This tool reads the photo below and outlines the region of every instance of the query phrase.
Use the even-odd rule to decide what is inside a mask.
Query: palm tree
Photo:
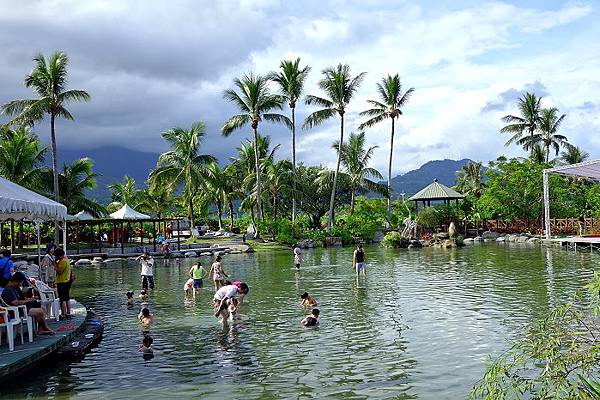
[[[561,152],[561,158],[560,156],[562,162],[569,165],[581,163],[585,161],[589,158],[589,154],[582,149],[576,146],[567,146],[566,150]]]
[[[482,171],[482,162],[470,162],[465,165],[457,172],[456,183],[456,190],[465,195],[472,195],[478,198],[482,195],[486,184],[483,182]]]
[[[131,177],[126,175],[121,183],[119,182],[109,185],[108,188],[111,193],[111,202],[108,207],[111,210],[115,210],[120,208],[127,204],[133,208],[137,207],[140,196],[140,190],[136,186],[135,180]]]
[[[349,64],[340,64],[334,68],[327,68],[322,71],[323,78],[318,83],[320,89],[324,91],[327,98],[310,95],[305,96],[305,103],[309,105],[316,105],[322,107],[320,110],[314,112],[307,117],[303,124],[303,128],[311,128],[321,124],[339,114],[340,120],[340,136],[339,143],[344,143],[344,116],[348,105],[367,73],[363,72],[354,77],[351,76]],[[327,230],[330,231],[333,225],[335,199],[337,184],[337,178],[341,161],[341,152],[338,152],[337,162],[333,182],[330,201],[330,206],[327,225]]]
[[[253,130],[255,149],[255,170],[256,176],[257,210],[259,219],[263,219],[261,200],[261,183],[258,148],[258,126],[260,121],[264,120],[276,123],[282,123],[291,129],[292,123],[289,118],[281,114],[270,112],[276,109],[281,110],[284,100],[283,96],[272,94],[268,86],[269,80],[265,76],[251,74],[244,74],[241,79],[235,79],[234,82],[240,93],[233,89],[225,90],[223,97],[237,106],[242,114],[235,115],[225,122],[222,128],[222,134],[227,137],[236,130],[240,129],[246,125],[250,124]]]
[[[402,109],[406,104],[414,91],[414,88],[410,88],[403,93],[402,86],[399,75],[395,74],[394,76],[389,75],[382,79],[381,83],[376,84],[380,100],[368,100],[368,102],[373,108],[360,112],[360,116],[371,117],[359,126],[359,130],[363,130],[371,127],[387,119],[391,119],[391,126],[390,147],[388,169],[388,183],[387,216],[389,223],[391,215],[391,197],[392,189],[391,185],[392,173],[392,166],[395,126],[395,120],[402,114]]]
[[[540,119],[538,127],[539,133],[528,136],[520,139],[517,143],[524,146],[525,149],[530,149],[536,144],[540,143],[545,150],[545,162],[549,163],[550,146],[554,149],[556,157],[558,156],[561,145],[568,148],[570,145],[566,137],[566,136],[558,134],[559,129],[562,122],[566,116],[566,114],[558,115],[559,110],[555,107],[547,109],[542,109],[540,115]]]
[[[170,209],[174,206],[175,202],[172,191],[167,187],[154,184],[151,182],[147,182],[147,188],[144,189],[138,192],[137,200],[137,205],[141,211],[146,212],[159,218],[160,218]]]
[[[70,120],[74,119],[72,114],[64,107],[71,102],[78,102],[89,101],[90,97],[88,93],[82,90],[66,90],[68,58],[64,52],[55,52],[48,59],[41,53],[34,58],[35,66],[32,72],[25,77],[25,86],[34,90],[39,98],[32,99],[22,99],[10,101],[1,107],[2,113],[15,117],[9,124],[32,124],[42,119],[47,113],[50,117],[51,141],[54,199],[60,202],[59,191],[58,165],[55,126],[55,120],[59,117]]]
[[[215,162],[206,165],[206,172],[204,175],[206,187],[204,193],[208,201],[214,203],[217,209],[218,225],[220,230],[222,228],[222,220],[223,208],[228,198],[226,198],[228,189],[227,184],[228,178],[224,170]]]
[[[341,161],[344,166],[345,170],[350,182],[351,190],[351,214],[353,214],[355,205],[355,198],[357,191],[363,193],[371,191],[383,194],[387,194],[387,188],[380,184],[369,179],[370,177],[378,179],[384,179],[380,172],[373,168],[369,167],[369,163],[377,146],[372,146],[366,149],[365,146],[365,132],[360,132],[357,134],[351,132],[348,142],[341,146]],[[336,141],[332,146],[339,154],[340,150],[339,142]]]
[[[95,188],[97,175],[93,170],[94,164],[93,160],[89,158],[81,158],[69,164],[65,163],[59,177],[59,187],[64,206],[66,206],[69,213],[74,214],[81,211],[84,211],[97,217],[103,215],[106,211],[104,207],[95,200],[91,199],[86,196],[86,192]]]
[[[30,132],[29,127],[21,125],[13,130],[8,127],[4,127],[0,128],[0,175],[13,182],[33,190],[37,190],[41,189],[43,170],[42,166],[44,161],[47,148],[42,146],[37,136]]]
[[[281,160],[275,163],[273,157],[264,159],[262,165],[264,169],[266,178],[266,186],[272,201],[272,216],[274,220],[277,218],[277,214],[279,201],[288,187],[291,179],[293,181],[293,165],[287,160]]]
[[[532,146],[531,145],[531,150],[529,158],[529,160],[536,164],[544,164],[546,159],[546,152],[544,148],[540,143],[537,143]]]
[[[296,212],[296,135],[295,110],[296,104],[302,93],[305,81],[311,68],[307,66],[300,68],[300,58],[293,60],[283,60],[280,65],[281,72],[271,74],[270,78],[278,84],[282,95],[288,103],[291,111],[292,147],[292,160],[293,182],[292,205],[292,222],[295,222]]]
[[[504,144],[507,146],[521,139],[525,133],[532,137],[539,126],[540,122],[541,102],[542,98],[538,97],[534,94],[528,92],[519,99],[517,106],[520,112],[521,116],[507,115],[502,118],[503,122],[508,123],[499,131],[502,133],[508,133],[514,135]]]
[[[192,124],[189,130],[178,127],[162,132],[161,136],[172,149],[161,154],[158,159],[157,166],[151,173],[149,178],[151,183],[171,188],[173,191],[183,186],[183,197],[186,202],[190,226],[194,227],[194,216],[193,201],[203,183],[203,177],[206,165],[217,160],[211,155],[199,154],[201,144],[206,132],[205,125],[202,121]]]

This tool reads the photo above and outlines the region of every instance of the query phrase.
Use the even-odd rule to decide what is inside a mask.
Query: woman
[[[55,284],[56,272],[54,267],[55,263],[55,259],[54,255],[55,247],[54,243],[48,243],[46,247],[46,254],[42,259],[40,265],[41,270],[40,272],[42,281],[48,284],[49,287],[54,288]]]
[[[215,260],[211,266],[209,273],[209,277],[212,273],[215,291],[219,289],[224,286],[224,282],[227,275],[224,270],[221,264],[221,260],[222,260],[221,256],[217,256]]]
[[[60,248],[54,249],[56,277],[56,284],[61,307],[61,314],[60,319],[63,320],[71,317],[70,300],[70,290],[72,282],[72,273],[70,261],[65,255],[64,251]]]

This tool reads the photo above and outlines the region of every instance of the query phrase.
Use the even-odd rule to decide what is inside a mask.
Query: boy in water
[[[140,347],[139,351],[145,354],[153,354],[152,343],[153,345],[153,338],[149,335],[144,335],[143,339],[142,344]]]
[[[317,301],[305,291],[300,297],[301,297],[301,305],[305,307],[313,307],[317,306]]]
[[[140,293],[139,297],[141,301],[145,301],[148,300],[149,296],[148,298],[147,291],[144,289],[143,288],[140,292]]]
[[[216,292],[213,299],[214,305],[215,317],[223,316],[223,322],[225,322],[228,316],[226,312],[233,312],[237,311],[236,302],[231,301],[238,295],[246,295],[249,290],[248,285],[242,282],[238,285],[228,285],[221,288]]]
[[[191,278],[185,282],[183,289],[186,297],[189,296],[187,295],[194,294],[195,297],[195,291],[193,288],[193,281],[195,281]]]
[[[366,277],[366,267],[365,256],[362,244],[358,244],[356,249],[353,254],[353,266],[356,272],[357,276],[362,272]]]
[[[127,304],[128,308],[133,306],[134,302],[134,292],[132,291],[128,291],[127,293],[126,291],[127,300]]]
[[[311,314],[305,317],[301,322],[305,327],[313,327],[317,326],[319,322],[318,320],[320,313],[319,309],[315,308],[314,308],[311,313]]]
[[[302,256],[301,251],[298,245],[296,244],[294,247],[293,251],[294,257],[294,263],[297,270],[301,269],[300,268],[300,266],[303,260]]]
[[[200,263],[193,265],[189,271],[189,274],[193,281],[192,286],[193,284],[194,296],[198,292],[203,288],[203,278],[206,273],[206,271]]]
[[[147,329],[154,323],[154,317],[150,312],[148,308],[144,307],[138,316],[139,321],[142,326]]]

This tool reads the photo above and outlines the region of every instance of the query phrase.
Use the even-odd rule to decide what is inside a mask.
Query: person
[[[353,258],[353,266],[356,272],[357,276],[362,272],[364,276],[365,274],[366,276],[366,267],[365,256],[362,244],[358,244],[356,250],[354,251]]]
[[[310,315],[306,316],[301,322],[305,327],[316,327],[319,323],[318,319],[320,315],[320,313],[319,309],[315,308],[313,308]]]
[[[149,297],[147,293],[146,289],[142,289],[140,292],[140,293],[139,297],[141,301],[145,301],[148,300]]]
[[[193,293],[195,294],[195,292],[193,286],[194,280],[193,278],[189,278],[185,283],[183,288],[185,296],[186,296]]]
[[[138,319],[141,325],[145,328],[149,328],[154,322],[154,318],[153,314],[151,314],[148,308],[144,307],[145,308],[142,308],[138,316]]]
[[[55,259],[56,281],[57,291],[61,306],[61,314],[60,319],[66,319],[71,317],[70,294],[70,290],[72,283],[72,268],[69,259],[66,257],[63,249],[57,248],[54,252]]]
[[[224,286],[224,282],[226,277],[228,277],[223,268],[221,262],[222,259],[221,256],[217,256],[211,267],[208,275],[210,276],[212,273],[215,291],[217,291]]]
[[[164,238],[162,234],[160,233],[158,233],[157,240],[158,243],[162,245],[164,240]]]
[[[223,316],[223,321],[226,321],[227,317],[227,311],[228,307],[232,304],[232,299],[241,294],[245,295],[249,292],[249,288],[246,283],[241,282],[239,286],[237,285],[229,285],[221,287],[215,294],[213,298],[214,305],[215,317]],[[236,311],[235,304],[232,311],[229,307],[229,312]]]
[[[46,253],[42,259],[40,263],[41,276],[40,277],[48,286],[53,287],[55,286],[56,272],[54,267],[55,261],[54,253],[56,246],[51,242],[46,245]]]
[[[28,314],[38,323],[38,330],[37,334],[44,335],[54,334],[54,331],[51,330],[46,323],[46,316],[44,311],[41,307],[41,303],[35,297],[25,298],[20,288],[26,279],[25,275],[21,272],[15,272],[10,278],[6,286],[2,292],[1,297],[6,304],[10,306],[15,306],[26,305]]]
[[[203,277],[206,272],[205,270],[199,262],[198,264],[194,264],[191,268],[189,272],[190,277],[193,279],[193,283],[194,295],[195,293],[201,291],[199,290],[203,288]]]
[[[167,240],[172,238],[172,226],[170,223],[166,228],[165,231]]]
[[[148,252],[144,252],[142,255],[138,256],[136,260],[141,263],[141,275],[142,279],[141,286],[142,289],[154,289],[153,269],[154,259],[150,256]]]
[[[153,354],[152,343],[153,345],[153,338],[149,335],[144,335],[139,351],[145,354]]]
[[[10,258],[11,254],[10,250],[3,250],[0,254],[0,287],[5,287],[8,283],[14,269],[14,264]]]
[[[317,301],[305,291],[300,297],[301,297],[301,305],[305,307],[313,307],[317,306]]]
[[[134,302],[134,292],[132,291],[128,291],[127,293],[126,291],[127,302],[128,308],[133,306]]]
[[[301,250],[297,244],[294,247],[293,251],[294,257],[294,262],[295,266],[299,271],[300,267],[300,266],[303,260],[301,252]]]

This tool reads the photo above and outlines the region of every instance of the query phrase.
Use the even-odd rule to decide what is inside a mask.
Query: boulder
[[[463,243],[466,244],[472,244],[474,243],[474,239],[472,238],[468,238],[464,239]]]
[[[197,255],[197,253],[193,251],[187,251],[189,252],[185,252],[184,256],[187,257],[196,257]]]
[[[529,238],[530,237],[522,235],[524,236],[518,236],[516,240],[516,242],[520,243],[524,243],[528,241]]]
[[[92,264],[91,260],[87,259],[80,259],[75,262],[76,267],[77,266],[88,265]]]
[[[496,237],[496,242],[503,243],[506,241],[506,237],[501,236],[497,238]]]
[[[506,241],[511,242],[516,242],[518,237],[519,236],[511,234],[506,237]]]
[[[199,256],[212,256],[212,252],[203,252],[199,254],[201,255]]]
[[[528,243],[536,243],[540,242],[540,239],[536,237],[532,237],[527,240]]]
[[[94,257],[92,261],[92,263],[103,263],[104,261],[102,257]]]
[[[482,237],[485,239],[490,239],[494,240],[498,238],[501,235],[497,232],[489,231],[485,231],[484,233],[483,231]]]
[[[301,240],[297,243],[298,247],[305,249],[318,247],[315,241],[310,239],[303,239],[305,240]]]
[[[325,245],[329,247],[330,246],[342,246],[343,242],[341,237],[326,237],[325,240]]]
[[[474,242],[483,242],[484,239],[480,236],[476,236],[478,237],[473,238]]]
[[[433,235],[434,239],[439,240],[444,240],[449,239],[450,235],[446,232],[441,232]]]
[[[373,238],[373,242],[378,243],[382,242],[384,237],[384,236],[383,232],[378,230],[379,231],[376,231]]]
[[[418,240],[411,240],[409,245],[408,247],[412,246],[413,247],[418,248],[423,247],[423,244]]]
[[[451,222],[448,229],[448,233],[450,238],[452,238],[456,236],[456,227],[454,222]]]

